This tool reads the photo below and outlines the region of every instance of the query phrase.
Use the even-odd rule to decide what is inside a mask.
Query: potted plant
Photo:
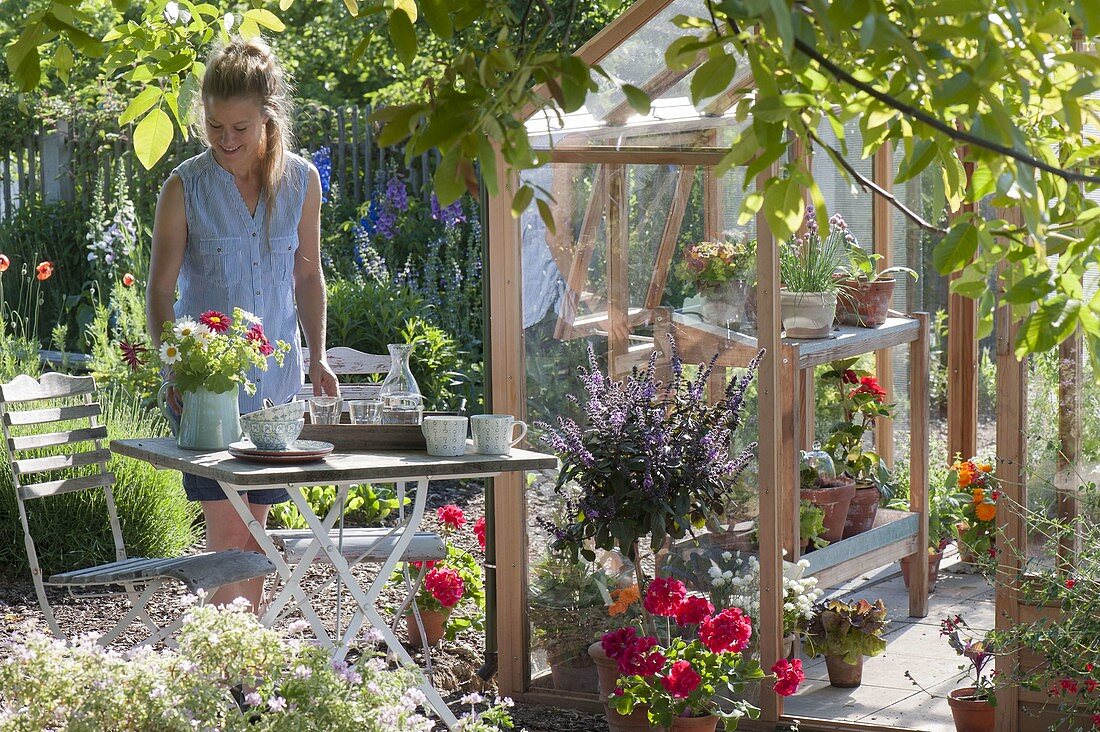
[[[994,474],[992,464],[975,458],[963,461],[956,454],[956,459],[949,468],[946,483],[947,490],[956,491],[956,496],[961,505],[961,519],[956,526],[960,557],[963,561],[973,564],[987,557],[995,557],[995,545],[997,502],[1000,497],[999,484]]]
[[[842,688],[860,687],[864,657],[880,655],[887,647],[882,635],[887,623],[885,606],[881,599],[872,604],[863,599],[851,604],[838,600],[833,600],[818,604],[805,635],[806,648],[811,656],[824,655],[831,685]]]
[[[929,503],[929,521],[927,556],[928,588],[929,592],[934,591],[938,578],[938,573],[945,549],[955,538],[958,523],[963,520],[963,503],[958,492],[944,483],[931,483],[928,499]],[[909,587],[913,557],[909,556],[900,560],[902,575],[905,587]],[[890,506],[900,510],[909,510],[908,500],[898,500]]]
[[[681,275],[694,285],[702,299],[702,316],[704,321],[723,327],[735,327],[741,323],[750,321],[746,304],[755,279],[756,240],[748,238],[743,231],[717,242],[704,241],[688,246],[684,251],[684,258],[680,266]]]
[[[945,637],[957,654],[967,659],[968,663],[965,667],[972,682],[967,686],[954,689],[948,693],[948,701],[957,732],[992,732],[994,725],[993,682],[987,666],[995,659],[989,633],[977,636],[960,615],[941,621],[941,636]]]
[[[877,270],[876,264],[883,256],[879,254],[870,254],[863,249],[852,235],[848,240],[848,263],[844,270],[844,277],[840,284],[841,293],[838,299],[838,315],[841,323],[873,328],[885,323],[896,284],[894,274],[905,273],[917,280],[917,273],[910,268],[898,266]]]
[[[739,608],[730,607],[718,612],[704,597],[688,595],[683,583],[675,579],[657,578],[649,586],[642,605],[652,617],[665,619],[665,643],[652,636],[640,636],[633,627],[619,628],[604,635],[600,644],[607,657],[617,665],[620,676],[608,703],[621,715],[629,716],[644,708],[649,722],[668,730],[714,730],[720,720],[726,730],[735,730],[740,717],[757,718],[759,710],[741,697],[746,682],[772,679],[775,692],[785,697],[794,694],[805,677],[799,660],[780,659],[766,677],[756,660],[745,653],[753,636],[752,619]],[[672,633],[673,619],[678,632]]]
[[[856,358],[833,362],[822,376],[823,381],[835,383],[844,417],[825,440],[824,449],[832,456],[838,471],[855,479],[857,488],[849,507],[843,534],[845,538],[864,532],[873,527],[879,504],[893,496],[893,475],[879,455],[865,445],[868,434],[872,435],[876,417],[891,418],[895,405],[885,403],[886,392],[871,373],[854,369]]]
[[[800,473],[800,501],[804,501],[823,511],[821,536],[827,543],[842,540],[850,503],[856,491],[856,483],[854,479],[844,475],[836,475],[832,457],[820,447],[816,442],[813,450],[802,453]]]
[[[802,549],[803,555],[811,548],[818,549],[826,546],[830,543],[824,538],[825,528],[824,523],[825,511],[806,500],[800,500],[799,513],[800,538],[803,543]]]
[[[823,240],[820,236],[814,207],[810,206],[806,215],[806,235],[794,237],[780,248],[779,257],[781,280],[780,298],[783,325],[787,338],[825,338],[831,335],[837,304],[837,294],[841,284],[835,275],[846,257],[846,235],[850,235],[839,214],[830,219],[830,228]]]

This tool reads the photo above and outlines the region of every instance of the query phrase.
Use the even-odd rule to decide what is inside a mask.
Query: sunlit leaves
[[[167,113],[157,107],[144,117],[134,130],[134,147],[136,155],[143,166],[147,169],[151,168],[164,154],[167,150],[173,137],[173,124]]]

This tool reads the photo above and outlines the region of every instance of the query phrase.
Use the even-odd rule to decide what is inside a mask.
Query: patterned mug
[[[488,414],[470,416],[471,428],[475,451],[480,454],[503,455],[509,455],[511,448],[523,439],[527,432],[527,425],[522,421],[516,420],[512,415],[502,414]],[[515,426],[520,427],[520,432],[518,436],[513,435]]]
[[[466,447],[467,418],[458,416],[425,416],[421,424],[421,430],[425,438],[427,453],[433,456],[443,456],[450,457],[464,455]]]

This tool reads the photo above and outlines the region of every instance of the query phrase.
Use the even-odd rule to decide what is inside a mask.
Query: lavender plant
[[[656,380],[656,354],[652,355],[645,371],[635,368],[625,380],[613,381],[600,371],[594,352],[588,347],[589,367],[580,369],[580,378],[588,399],[582,407],[586,425],[559,416],[558,427],[536,422],[546,433],[543,440],[557,452],[562,463],[555,490],[566,497],[565,525],[545,525],[554,537],[552,546],[593,561],[595,554],[586,544],[590,539],[599,550],[617,547],[637,565],[639,541],[648,535],[651,549],[656,551],[667,538],[680,539],[711,516],[722,514],[727,490],[753,457],[754,442],[735,456],[730,455],[731,437],[741,423],[744,397],[763,352],[752,361],[745,376],[729,383],[722,399],[709,405],[704,390],[718,356],[700,366],[694,378],[687,378],[673,341],[670,337],[672,378],[667,385]]]

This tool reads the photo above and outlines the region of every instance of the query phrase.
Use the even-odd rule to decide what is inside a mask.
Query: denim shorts
[[[228,500],[220,484],[215,480],[193,474],[183,473],[183,485],[188,499],[195,501],[217,501]],[[289,500],[289,495],[286,489],[282,488],[266,489],[242,491],[243,497],[251,504],[271,505]]]

